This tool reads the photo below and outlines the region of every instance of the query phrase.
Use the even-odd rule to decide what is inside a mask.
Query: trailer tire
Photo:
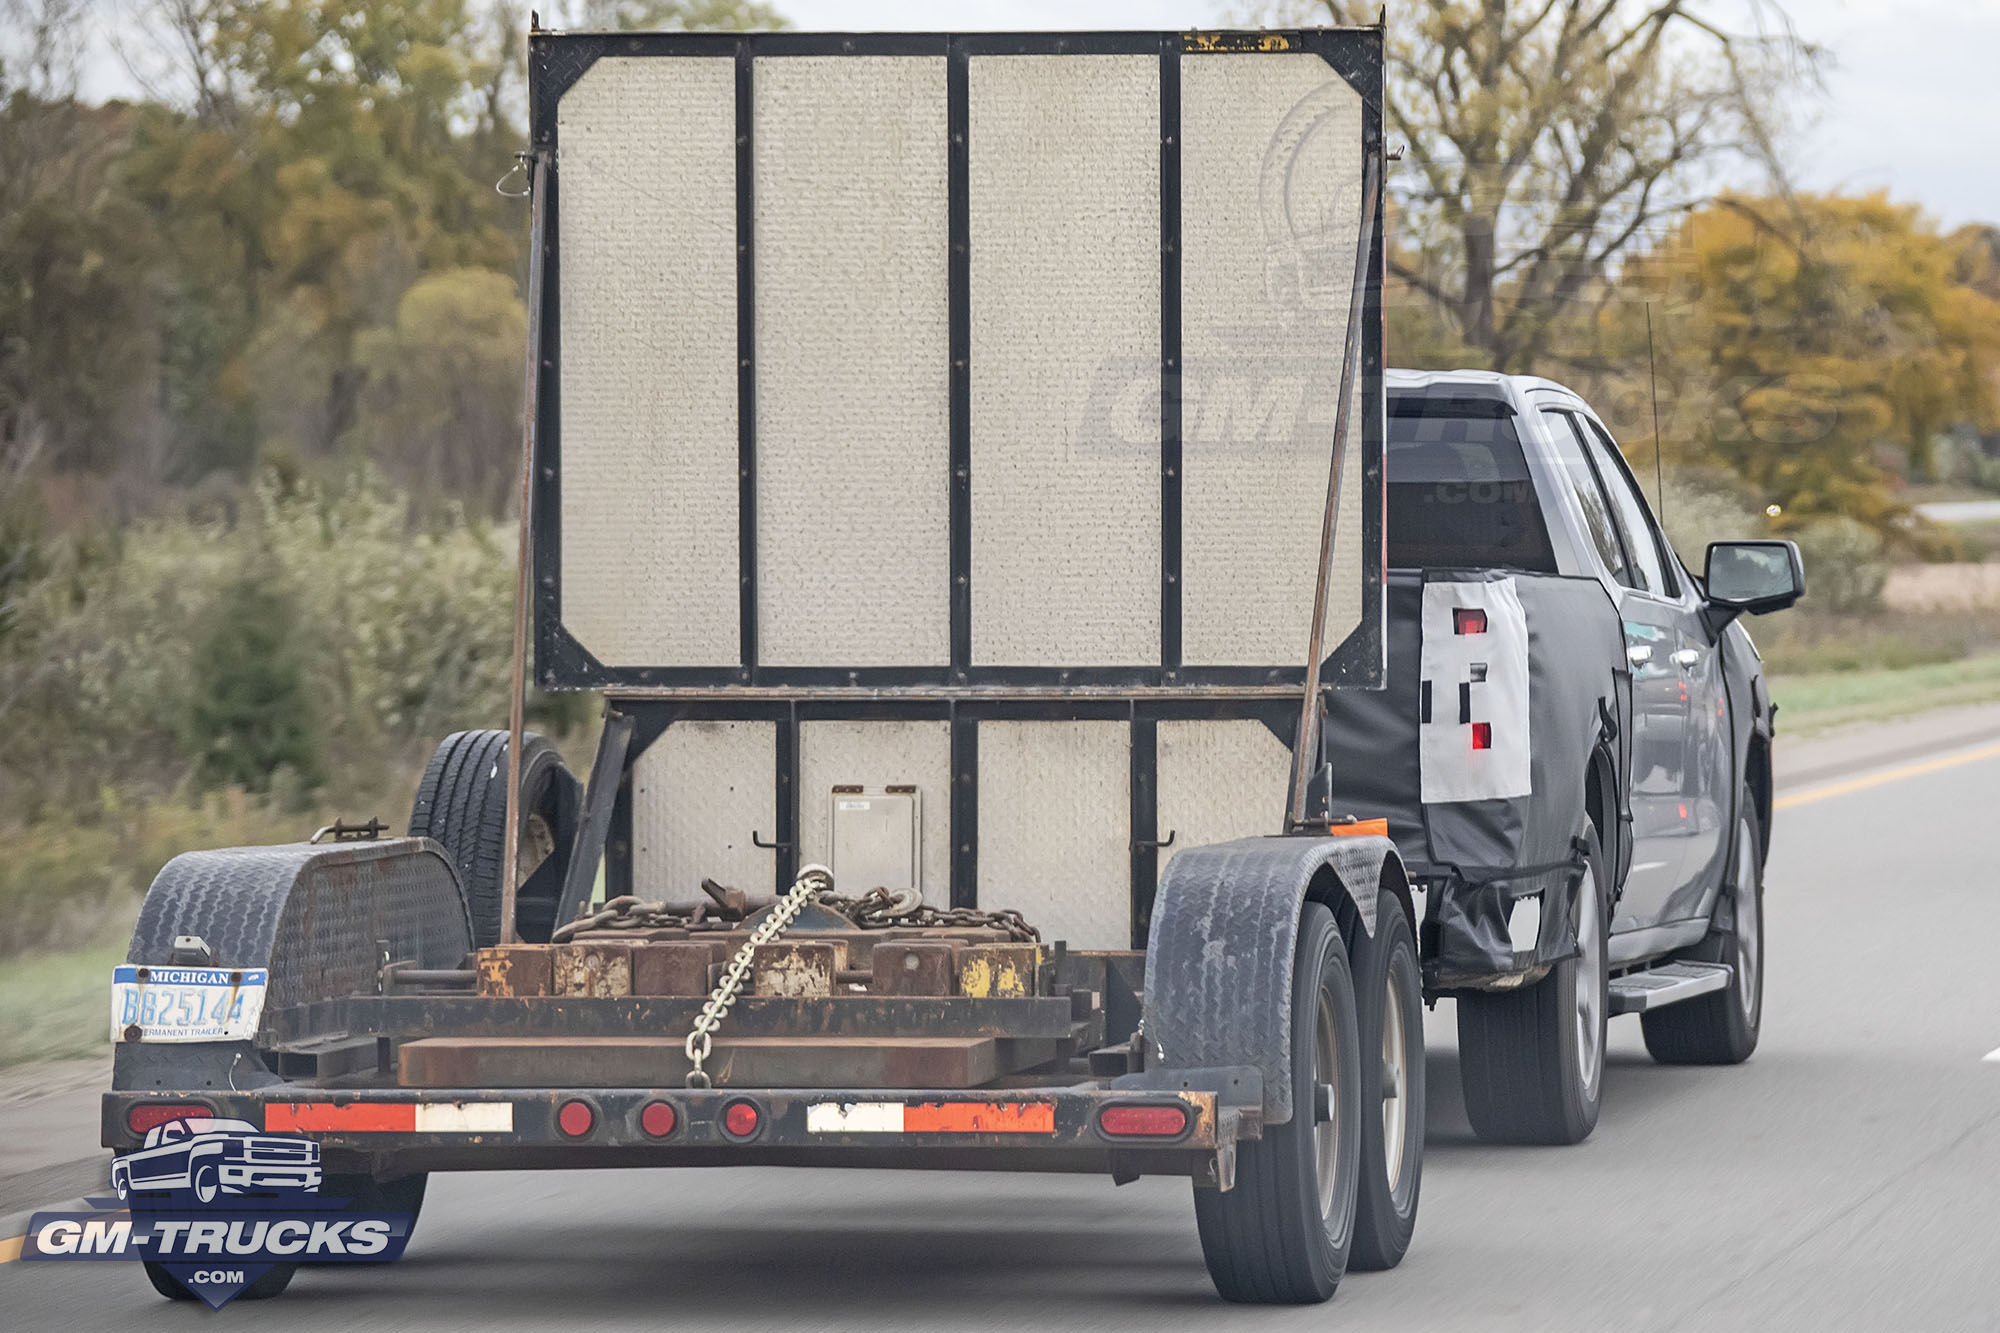
[[[1332,1296],[1346,1270],[1354,1241],[1361,1134],[1359,1043],[1351,968],[1333,914],[1323,905],[1308,902],[1302,911],[1292,979],[1291,1066],[1295,1112],[1287,1123],[1266,1126],[1261,1140],[1245,1142],[1237,1149],[1234,1187],[1227,1191],[1198,1187],[1194,1190],[1197,1223],[1205,1260],[1217,1292],[1236,1303],[1295,1304],[1321,1302]],[[1321,1122],[1315,1114],[1317,1082],[1331,1083],[1330,1120]]]
[[[1381,1271],[1395,1267],[1408,1251],[1416,1224],[1425,1141],[1425,1068],[1421,976],[1414,932],[1396,894],[1383,891],[1378,899],[1375,936],[1356,938],[1352,952],[1360,1041],[1361,1134],[1357,1229],[1351,1263],[1359,1271]]]
[[[1697,945],[1682,956],[1698,961],[1731,963],[1733,970],[1729,985],[1722,990],[1640,1015],[1647,1051],[1660,1064],[1714,1065],[1743,1063],[1754,1052],[1760,1036],[1764,963],[1762,852],[1758,824],[1746,795],[1739,818],[1728,927],[1716,927]]]
[[[284,1292],[299,1268],[296,1263],[273,1264],[267,1271],[242,1289],[233,1299],[246,1300],[270,1299]],[[161,1296],[173,1301],[195,1301],[200,1299],[161,1263],[149,1260],[142,1262],[145,1273],[150,1283]]]
[[[420,1172],[383,1181],[366,1174],[338,1174],[325,1176],[317,1192],[321,1197],[351,1200],[348,1210],[358,1213],[407,1214],[409,1220],[405,1238],[413,1236],[426,1193],[429,1172]],[[385,1261],[334,1261],[340,1266],[368,1266]]]
[[[445,847],[465,892],[475,948],[499,942],[506,815],[507,732],[501,729],[455,732],[438,746],[422,778],[410,817],[410,835],[431,837]],[[518,881],[515,923],[519,939],[532,943],[549,939],[579,818],[581,791],[552,743],[537,733],[525,733],[520,771],[521,821],[520,865],[526,873]]]
[[[1579,953],[1555,965],[1541,981],[1514,991],[1464,993],[1457,1001],[1461,1078],[1467,1118],[1479,1139],[1495,1143],[1563,1145],[1581,1142],[1597,1123],[1602,1094],[1608,990],[1605,890],[1601,844],[1595,824],[1585,821],[1585,867],[1572,907]]]

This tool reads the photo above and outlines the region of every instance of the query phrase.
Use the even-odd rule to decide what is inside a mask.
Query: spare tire
[[[502,729],[455,732],[438,746],[423,776],[410,817],[410,835],[431,837],[445,847],[464,888],[475,948],[497,943],[501,933],[501,879],[505,850],[507,754],[508,733]],[[524,732],[519,778],[521,829],[518,858],[515,926],[518,939],[544,943],[550,935],[579,820],[581,788],[547,737]]]

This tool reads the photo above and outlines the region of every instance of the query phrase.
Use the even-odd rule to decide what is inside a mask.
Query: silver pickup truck
[[[1465,1100],[1474,1131],[1494,1142],[1578,1142],[1594,1128],[1600,1104],[1607,1016],[1639,1012],[1653,1057],[1671,1063],[1740,1063],[1756,1046],[1762,1010],[1762,868],[1771,830],[1773,706],[1758,653],[1737,617],[1789,607],[1805,590],[1797,548],[1786,541],[1715,542],[1699,578],[1677,559],[1603,419],[1578,395],[1550,380],[1479,372],[1389,372],[1386,377],[1387,689],[1330,695],[1331,809],[1385,822],[1427,900],[1420,940],[1426,999],[1456,998]]]

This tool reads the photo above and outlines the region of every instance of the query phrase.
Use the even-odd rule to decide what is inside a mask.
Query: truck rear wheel
[[[1366,1272],[1395,1268],[1408,1249],[1416,1223],[1425,1137],[1425,1068],[1421,981],[1415,938],[1399,898],[1386,890],[1378,896],[1375,936],[1356,940],[1353,957],[1361,1049],[1361,1132],[1358,1221],[1351,1266]]]
[[[1554,966],[1539,983],[1514,991],[1464,994],[1456,1001],[1463,1098],[1472,1129],[1482,1139],[1493,1143],[1574,1144],[1588,1136],[1597,1121],[1601,1099],[1608,994],[1607,943],[1601,844],[1595,826],[1586,822],[1586,862],[1571,910],[1579,952]]]
[[[1205,1260],[1216,1289],[1227,1301],[1291,1305],[1330,1299],[1347,1268],[1355,1234],[1362,1115],[1359,1037],[1351,967],[1331,911],[1311,902],[1302,913],[1293,974],[1291,1058],[1294,1115],[1287,1123],[1265,1127],[1263,1138],[1239,1146],[1233,1190],[1195,1189],[1196,1217]]]
[[[1718,926],[1685,956],[1698,961],[1728,963],[1732,968],[1731,984],[1723,990],[1642,1014],[1642,1030],[1649,1054],[1662,1064],[1731,1064],[1743,1062],[1754,1052],[1760,1035],[1764,941],[1762,897],[1762,851],[1757,820],[1750,814],[1746,796],[1738,826],[1727,926]]]
[[[501,729],[456,732],[438,746],[423,776],[410,818],[410,834],[434,838],[446,848],[466,895],[475,947],[492,945],[500,939],[501,886],[506,824],[507,732]],[[546,942],[551,932],[579,816],[580,789],[551,742],[536,733],[525,733],[520,771],[521,824],[515,929],[524,942]]]

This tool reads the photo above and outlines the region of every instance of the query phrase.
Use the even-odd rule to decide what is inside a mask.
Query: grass
[[[1772,693],[1779,706],[1780,730],[1787,735],[1811,734],[1843,726],[1909,716],[1939,708],[2000,701],[2000,654],[1987,654],[1953,661],[1904,667],[1773,676]]]
[[[110,995],[112,969],[125,958],[125,930],[112,933],[107,926],[104,938],[89,946],[62,952],[32,952],[14,956],[0,963],[0,1012],[9,1016],[11,1022],[0,1030],[0,1068],[37,1060],[79,1058],[105,1054],[109,1049]]]

